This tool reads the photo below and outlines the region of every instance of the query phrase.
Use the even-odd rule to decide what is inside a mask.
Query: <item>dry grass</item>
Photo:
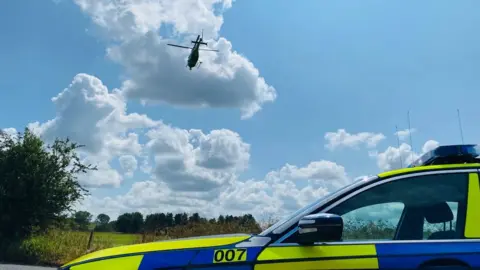
[[[7,259],[12,261],[38,265],[59,265],[85,254],[86,253],[89,236],[89,233],[57,230],[50,230],[47,233],[31,237],[25,240],[21,243],[12,245],[9,252],[7,254]],[[110,247],[115,246],[115,243],[107,239],[99,238],[92,243],[91,251],[98,250]]]
[[[91,249],[87,251],[89,232],[64,231],[55,229],[51,230],[44,234],[34,236],[26,240],[19,244],[11,246],[7,258],[11,261],[30,264],[59,266],[89,252],[116,246],[133,244],[171,239],[208,235],[236,233],[258,233],[260,229],[256,224],[242,226],[238,224],[221,224],[201,223],[199,224],[193,224],[171,228],[165,231],[143,235],[139,234],[128,234],[101,232],[94,233]]]

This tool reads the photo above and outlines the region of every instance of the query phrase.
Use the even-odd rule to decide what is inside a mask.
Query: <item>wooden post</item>
[[[91,246],[93,238],[94,233],[94,229],[93,228],[90,232],[88,243],[87,248],[87,250],[90,250],[91,248]]]
[[[146,230],[143,230],[142,239],[142,243],[145,243],[146,237]]]

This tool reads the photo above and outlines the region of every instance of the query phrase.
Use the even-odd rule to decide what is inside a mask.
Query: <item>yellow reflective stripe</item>
[[[382,178],[403,174],[416,172],[434,170],[449,169],[453,169],[457,168],[460,169],[471,168],[480,167],[480,163],[475,163],[471,164],[458,164],[436,165],[422,166],[410,168],[406,168],[394,170],[378,174],[379,177]]]
[[[180,249],[199,248],[219,246],[233,244],[248,239],[250,235],[239,235],[241,236],[221,237],[211,237],[192,239],[182,239],[170,241],[153,242],[151,243],[122,246],[101,250],[83,256],[68,263],[62,267],[78,263],[89,260],[105,257],[148,252]]]
[[[271,264],[257,264],[254,269],[257,270],[289,270],[293,269],[297,270],[326,269],[379,269],[378,262],[377,258],[362,258],[360,259],[354,259],[332,260],[324,260],[304,262],[273,263]]]
[[[88,263],[78,265],[71,267],[71,270],[103,270],[107,269],[124,270],[138,270],[139,267],[143,258],[143,255],[136,256],[132,256],[122,257],[104,260],[96,261]]]
[[[480,189],[479,178],[477,173],[469,173],[468,194],[467,208],[466,215],[465,230],[464,234],[466,238],[480,238],[480,228],[479,224],[480,220]]]
[[[360,256],[377,256],[375,245],[371,244],[372,245],[334,245],[312,246],[299,246],[277,247],[270,247],[261,252],[257,260],[259,261],[276,260],[302,259],[315,258],[341,257]]]

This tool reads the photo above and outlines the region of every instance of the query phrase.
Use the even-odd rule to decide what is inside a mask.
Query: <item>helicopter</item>
[[[190,41],[194,44],[193,47],[190,47],[173,44],[167,44],[167,45],[175,47],[187,49],[191,49],[191,53],[188,57],[186,68],[188,66],[191,71],[193,67],[197,66],[197,70],[199,68],[202,63],[203,62],[199,62],[198,67],[197,64],[199,57],[199,52],[200,50],[205,51],[211,51],[218,52],[218,50],[204,49],[199,49],[200,45],[207,45],[207,43],[203,41],[203,31],[202,29],[202,34],[197,36],[196,41]]]

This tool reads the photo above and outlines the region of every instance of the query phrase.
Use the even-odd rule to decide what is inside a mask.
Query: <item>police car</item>
[[[299,210],[257,235],[238,234],[201,237],[117,247],[90,253],[62,266],[61,270],[94,270],[105,269],[120,270],[193,269],[214,270],[219,269],[238,270],[309,269],[414,269],[446,267],[458,269],[480,267],[480,193],[479,176],[480,162],[477,158],[480,153],[480,148],[475,145],[453,145],[439,147],[424,155],[407,168],[381,173],[375,176],[357,181]],[[391,230],[374,230],[375,223],[369,223],[362,238],[347,232],[347,225],[358,219],[374,217],[383,213],[389,216],[389,223],[393,226]]]

